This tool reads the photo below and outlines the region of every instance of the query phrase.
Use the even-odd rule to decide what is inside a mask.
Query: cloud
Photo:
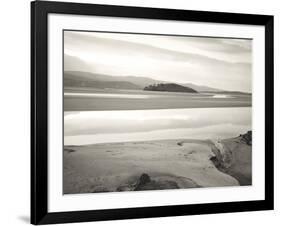
[[[65,57],[65,70],[75,70],[122,76],[132,75],[137,76],[145,76],[155,79],[181,83],[186,82],[190,82],[201,85],[206,85],[218,88],[232,90],[251,91],[251,40],[189,37],[175,36],[143,35],[110,33],[84,32],[75,32],[65,31],[64,35]]]

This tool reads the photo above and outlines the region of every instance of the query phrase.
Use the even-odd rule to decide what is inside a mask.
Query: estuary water
[[[122,110],[100,111],[65,111],[64,116],[64,145],[82,145],[102,143],[110,143],[136,141],[162,140],[171,139],[220,139],[234,137],[251,130],[251,119],[252,107],[220,107],[218,108],[192,108],[170,109],[138,110]]]

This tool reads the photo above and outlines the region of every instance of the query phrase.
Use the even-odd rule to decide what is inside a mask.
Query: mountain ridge
[[[93,74],[89,73],[80,73],[77,77],[77,72],[76,74],[65,72],[64,75],[64,86],[67,87],[76,87],[74,86],[89,88],[101,88],[101,89],[105,88],[126,89],[134,89],[139,90],[143,88],[133,83],[126,81],[114,81],[109,79],[105,79],[103,75],[96,74],[96,78],[94,79],[92,78]]]
[[[77,86],[99,88],[107,88],[132,89],[141,90],[150,85],[160,84],[164,83],[167,84],[172,83],[186,87],[194,90],[198,92],[213,92],[226,93],[249,94],[249,93],[238,91],[228,91],[202,85],[198,85],[191,83],[177,83],[165,81],[157,80],[150,78],[142,76],[115,76],[103,74],[94,73],[81,71],[64,71],[64,84],[67,86]]]

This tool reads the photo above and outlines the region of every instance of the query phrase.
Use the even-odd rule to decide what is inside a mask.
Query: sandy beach
[[[243,135],[238,137],[226,139],[220,141],[204,140],[165,140],[100,144],[75,146],[64,146],[64,194],[103,192],[171,189],[186,188],[213,187],[230,186],[251,185],[251,145],[245,141]],[[221,143],[218,146],[216,142]]]

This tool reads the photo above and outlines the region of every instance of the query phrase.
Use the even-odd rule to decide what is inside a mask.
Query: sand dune
[[[238,180],[241,185],[252,185],[252,148],[251,144],[252,140],[251,130],[245,134],[235,138],[222,140],[220,143],[220,148],[217,144],[212,149],[216,156],[215,158],[211,159],[219,170],[232,176]]]

